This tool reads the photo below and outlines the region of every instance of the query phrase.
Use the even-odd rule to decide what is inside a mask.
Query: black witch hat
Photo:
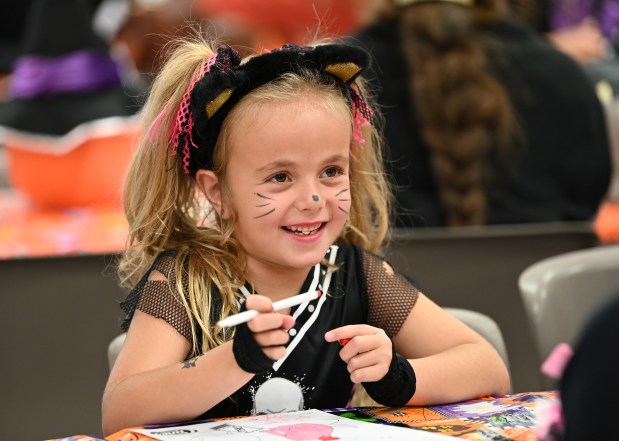
[[[128,120],[134,120],[139,108],[139,92],[123,89],[117,64],[110,56],[107,44],[95,34],[92,28],[92,2],[85,0],[34,0],[32,4],[26,22],[21,48],[21,55],[13,64],[13,73],[9,87],[9,100],[0,106],[0,142],[7,144],[17,136],[19,146],[24,146],[31,137],[39,150],[43,138],[52,141],[54,148],[66,151],[88,137],[122,131]]]
[[[31,2],[30,0],[25,0],[14,2],[5,2],[2,7],[2,17],[0,17],[0,75],[9,74],[13,68],[13,64],[18,57],[20,52],[20,45],[24,28],[24,24]]]

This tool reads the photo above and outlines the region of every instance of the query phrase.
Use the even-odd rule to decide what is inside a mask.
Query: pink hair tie
[[[215,53],[202,62],[199,69],[194,74],[190,83],[183,96],[175,115],[174,122],[170,135],[173,147],[172,154],[177,154],[181,140],[184,140],[183,144],[183,168],[185,173],[189,175],[190,145],[198,149],[194,141],[193,136],[194,119],[190,107],[190,97],[196,83],[209,71],[216,61],[217,53]]]
[[[353,126],[353,131],[352,135],[353,139],[359,146],[363,146],[365,143],[362,132],[362,127],[370,126],[373,113],[371,109],[367,105],[363,97],[354,84],[349,85],[352,106]]]

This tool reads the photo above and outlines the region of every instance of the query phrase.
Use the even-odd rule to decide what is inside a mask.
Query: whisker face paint
[[[341,194],[345,193],[349,191],[348,187],[337,192],[335,195],[338,199],[338,201],[346,202],[350,202],[350,199],[343,198],[339,198],[338,196],[343,195]],[[339,204],[337,208],[343,212],[348,215],[349,214],[347,210],[344,210],[341,206],[340,208]]]
[[[264,213],[254,217],[254,219],[256,219],[261,218],[270,214],[274,212],[276,208],[272,208],[272,209]],[[257,192],[253,193],[260,198],[269,200],[270,201],[275,201],[275,199],[267,196]],[[262,208],[271,205],[271,202],[268,202],[254,206],[257,208]]]
[[[261,218],[270,214],[274,212],[275,210],[275,208],[274,208],[269,211],[265,213],[254,217],[254,219],[256,219]]]
[[[272,198],[264,195],[260,193],[255,193],[255,195],[261,198],[267,199],[270,200],[276,200]]]
[[[316,202],[319,201],[319,196],[315,194],[312,195],[312,200]]]
[[[343,194],[344,193],[349,191],[349,189],[344,189],[342,190],[341,190],[337,193],[334,195],[337,197]],[[340,198],[337,199],[340,201],[346,201],[346,202],[350,201],[350,199]]]

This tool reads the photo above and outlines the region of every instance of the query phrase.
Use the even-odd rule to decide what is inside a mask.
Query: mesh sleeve
[[[147,280],[142,289],[137,302],[136,309],[155,317],[165,320],[190,342],[192,341],[191,330],[191,326],[187,312],[183,304],[176,286],[177,280],[177,276],[175,270],[175,260],[174,256],[168,255],[164,255],[155,262],[149,273],[155,270],[163,274],[167,280]],[[184,293],[188,293],[188,277],[184,272],[182,284]]]
[[[397,334],[417,301],[419,294],[418,289],[408,280],[392,268],[390,264],[377,256],[364,251],[363,258],[368,298],[368,324],[383,329],[390,338]]]

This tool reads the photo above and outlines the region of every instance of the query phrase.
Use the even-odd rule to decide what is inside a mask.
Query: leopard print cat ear
[[[223,105],[230,97],[235,88],[230,88],[223,91],[216,97],[205,105],[205,110],[208,118],[211,118]]]
[[[338,78],[345,83],[349,82],[349,81],[355,77],[361,72],[363,68],[352,62],[347,62],[345,63],[339,63],[328,65],[323,69],[325,72]]]

